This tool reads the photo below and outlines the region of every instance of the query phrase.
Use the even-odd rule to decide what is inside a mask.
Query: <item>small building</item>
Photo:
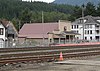
[[[12,45],[14,41],[17,37],[18,35],[17,31],[14,26],[10,21],[4,20],[0,20],[0,48],[9,47],[11,46],[9,45]]]
[[[47,44],[54,43],[60,43],[58,44],[63,43],[65,43],[69,40],[74,40],[75,39],[75,35],[79,35],[79,34],[72,31],[71,30],[71,22],[70,21],[66,21],[60,20],[59,22],[55,23],[30,23],[24,24],[22,28],[21,28],[19,32],[19,37],[18,35],[20,42],[24,42],[23,43],[26,41],[30,41],[33,40],[34,42],[43,43],[43,42]]]
[[[72,31],[74,31],[80,34],[81,35],[80,37],[79,35],[75,37],[80,40],[81,40],[85,39],[83,40],[87,40],[91,42],[98,41],[100,41],[100,17],[86,16],[84,17],[82,17],[75,20],[72,24]]]

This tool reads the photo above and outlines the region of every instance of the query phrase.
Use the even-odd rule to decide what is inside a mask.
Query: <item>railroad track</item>
[[[100,45],[96,45],[94,46],[71,46],[67,47],[69,46],[65,47],[37,47],[23,48],[4,48],[0,49],[0,64],[12,63],[17,62],[24,62],[28,61],[39,62],[49,61],[53,60],[57,60],[59,59],[59,55],[61,51],[63,54],[63,56],[65,59],[68,58],[80,57],[89,56],[100,55]]]

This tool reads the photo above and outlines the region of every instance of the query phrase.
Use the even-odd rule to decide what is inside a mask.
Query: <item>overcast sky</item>
[[[49,3],[55,1],[53,0],[31,0],[34,1],[40,1]],[[25,1],[32,1],[30,0],[22,0]]]

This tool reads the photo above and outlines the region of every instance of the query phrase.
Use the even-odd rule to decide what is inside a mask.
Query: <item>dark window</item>
[[[99,34],[99,30],[96,30],[96,33]]]
[[[77,28],[78,30],[78,26],[77,24]]]
[[[90,30],[90,34],[92,34],[92,30]]]
[[[76,38],[79,39],[79,37]]]
[[[3,35],[3,28],[0,28],[0,35]]]
[[[78,31],[77,32],[78,34]]]
[[[90,40],[92,40],[92,37],[90,37]]]
[[[52,42],[52,39],[50,39],[50,42]]]
[[[76,25],[74,25],[75,30],[76,29]]]
[[[65,25],[64,27],[64,31],[67,31],[67,27]]]
[[[87,40],[87,37],[85,37],[85,40]]]
[[[73,30],[73,26],[72,24],[72,28]]]
[[[88,29],[88,33],[89,35],[89,31]]]
[[[83,19],[81,19],[80,18],[79,23],[83,23]]]

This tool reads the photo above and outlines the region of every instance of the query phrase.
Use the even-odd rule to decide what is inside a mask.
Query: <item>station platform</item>
[[[56,64],[62,64],[75,65],[83,65],[96,66],[100,66],[100,61],[88,60],[68,60],[64,61],[54,62]]]

